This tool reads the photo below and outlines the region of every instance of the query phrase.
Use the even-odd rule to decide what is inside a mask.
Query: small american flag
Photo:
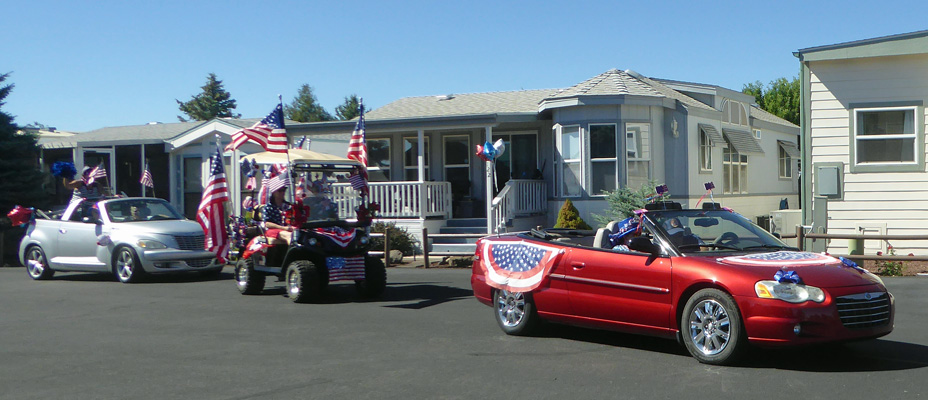
[[[364,257],[326,257],[326,265],[330,281],[345,280],[360,280],[365,279],[365,270]]]
[[[270,178],[265,180],[264,184],[267,186],[267,190],[268,194],[272,193],[284,187],[290,186],[289,172],[285,166],[284,168],[280,169],[278,174]]]
[[[140,181],[141,184],[147,187],[152,188],[154,187],[152,175],[149,168],[146,166],[145,170],[144,170],[141,178]]]
[[[353,188],[357,191],[363,192],[367,189],[368,185],[362,174],[358,173],[349,176],[348,180]]]
[[[215,253],[223,263],[230,246],[225,221],[225,202],[229,201],[229,194],[222,156],[217,146],[216,153],[210,157],[210,179],[204,190],[197,212],[197,220],[206,235],[205,249]]]
[[[263,119],[252,126],[239,131],[232,135],[232,142],[224,148],[227,151],[237,149],[246,142],[250,140],[260,144],[265,150],[273,152],[286,152],[288,148],[288,142],[283,115],[282,104],[278,104],[272,112]]]
[[[349,142],[348,149],[347,158],[355,160],[361,163],[366,168],[368,165],[368,155],[365,134],[364,109],[363,102],[359,107],[359,117]]]
[[[89,174],[87,179],[86,184],[89,185],[93,183],[98,179],[107,177],[107,173],[105,169],[102,164],[101,164],[91,170]]]

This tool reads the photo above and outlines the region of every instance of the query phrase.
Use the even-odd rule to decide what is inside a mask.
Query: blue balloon
[[[497,150],[494,148],[492,143],[486,140],[483,150],[486,157],[491,160],[495,160],[497,154]]]

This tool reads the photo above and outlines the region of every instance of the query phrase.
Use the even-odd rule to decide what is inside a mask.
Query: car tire
[[[131,247],[123,246],[116,249],[113,259],[113,273],[120,282],[125,283],[138,283],[143,279],[145,272],[135,252]]]
[[[322,294],[324,287],[322,280],[324,277],[319,271],[317,266],[313,262],[306,260],[297,260],[290,263],[285,276],[287,293],[288,297],[295,303],[300,303],[317,302],[322,298]]]
[[[386,287],[386,271],[384,263],[380,259],[368,257],[365,260],[365,279],[354,282],[357,291],[362,297],[367,299],[376,298],[382,295]]]
[[[689,298],[686,304],[681,318],[680,325],[684,344],[689,353],[701,363],[717,365],[729,365],[735,362],[742,353],[747,345],[747,340],[740,313],[732,297],[725,292],[715,289],[702,289]]]
[[[503,290],[495,290],[493,294],[493,309],[496,320],[501,329],[508,335],[521,336],[525,336],[533,334],[536,330],[540,319],[538,316],[530,293],[526,292],[522,293]]]
[[[50,268],[44,252],[41,247],[37,245],[34,245],[27,248],[25,255],[27,273],[34,280],[47,280],[52,278],[55,272]]]
[[[236,263],[234,271],[235,285],[242,295],[253,295],[260,294],[264,288],[266,280],[266,274],[254,270],[254,259],[251,258],[247,259],[241,259]]]

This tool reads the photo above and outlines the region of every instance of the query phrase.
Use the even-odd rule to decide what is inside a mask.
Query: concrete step
[[[475,252],[476,248],[475,244],[447,244],[433,243],[429,252],[429,254],[437,254],[453,252],[454,253],[466,252],[472,254]]]
[[[487,218],[454,218],[446,221],[446,226],[451,227],[486,227],[487,223]]]
[[[438,233],[443,234],[486,234],[486,226],[482,227],[444,227],[440,228]]]
[[[434,244],[475,244],[479,238],[474,238],[452,237],[440,237],[430,236],[429,240]]]

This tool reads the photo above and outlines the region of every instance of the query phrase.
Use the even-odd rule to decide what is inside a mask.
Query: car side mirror
[[[654,256],[659,256],[662,252],[660,245],[654,244],[649,238],[640,236],[638,237],[631,238],[628,245],[629,249],[636,251],[650,254]]]

